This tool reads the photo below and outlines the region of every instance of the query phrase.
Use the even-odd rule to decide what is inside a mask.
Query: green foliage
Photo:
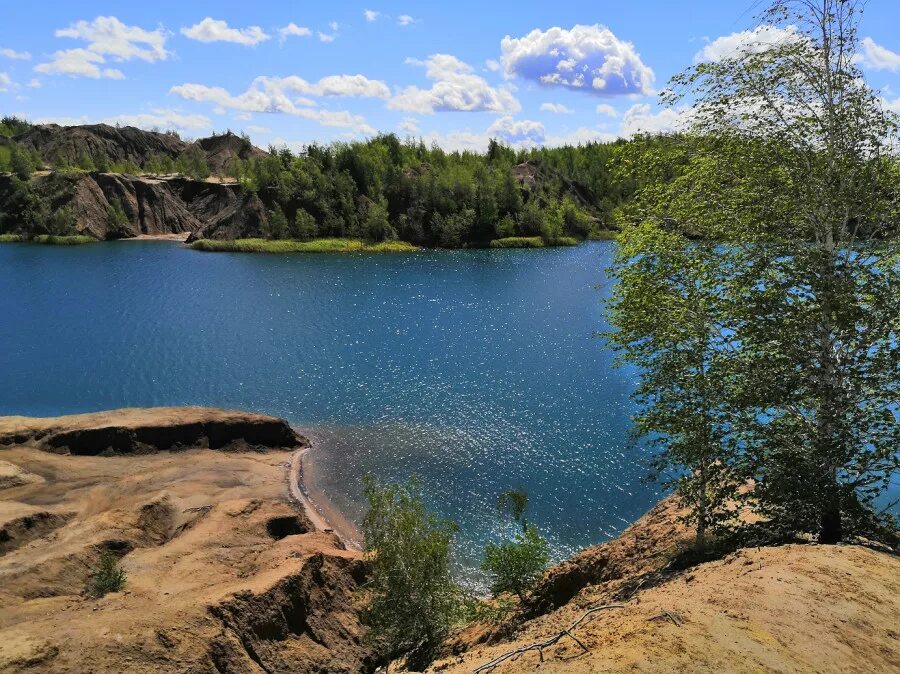
[[[317,233],[317,226],[315,220],[311,214],[302,208],[298,208],[296,212],[291,230],[291,234],[292,238],[302,241],[308,241],[315,238]]]
[[[108,551],[103,551],[93,575],[88,589],[91,595],[95,597],[101,597],[110,592],[116,592],[121,591],[125,584],[126,580],[126,572],[121,568],[119,560],[115,555]]]
[[[534,525],[528,523],[524,515],[528,502],[527,493],[519,490],[511,490],[501,494],[498,499],[498,511],[511,519],[518,529],[511,540],[505,539],[498,544],[490,542],[486,547],[482,567],[491,577],[491,591],[496,596],[505,593],[514,593],[522,601],[543,573],[549,561],[549,545]]]
[[[767,519],[764,528],[779,537],[811,532],[824,544],[884,528],[873,506],[900,468],[897,364],[900,360],[900,266],[900,196],[895,149],[900,141],[896,118],[884,111],[856,66],[858,3],[848,0],[838,3],[775,3],[760,22],[795,29],[799,39],[780,42],[768,50],[697,65],[674,80],[671,90],[692,98],[692,133],[661,139],[641,139],[620,148],[612,162],[621,182],[635,185],[634,199],[618,207],[621,245],[613,273],[617,283],[612,302],[613,339],[627,360],[642,368],[637,429],[658,449],[656,471],[672,473],[692,508],[701,543],[707,527],[728,524],[727,501],[750,505]],[[752,479],[753,490],[734,489]]]
[[[158,153],[153,155],[145,162],[144,171],[151,175],[167,175],[175,172],[175,162],[170,156]]]
[[[256,239],[216,240],[201,239],[190,244],[191,249],[207,252],[245,252],[268,253],[337,253],[414,252],[420,249],[411,244],[401,241],[391,241],[375,243],[368,243],[358,239],[328,238],[330,239],[315,239],[308,241]]]
[[[126,230],[126,225],[130,223],[128,216],[125,212],[121,200],[117,197],[113,197],[108,203],[106,208],[107,214],[107,238],[118,238],[124,235]]]
[[[373,640],[386,646],[385,657],[392,657],[402,653],[410,653],[410,661],[415,664],[426,663],[452,626],[462,615],[464,608],[461,591],[452,578],[450,571],[452,545],[457,529],[454,523],[439,518],[426,510],[419,484],[413,480],[403,485],[385,485],[367,476],[364,491],[370,506],[362,525],[365,540],[365,549],[373,565],[369,585],[371,600],[366,613]]]
[[[2,136],[10,138],[26,131],[31,128],[31,124],[25,120],[14,116],[5,116],[0,119],[0,136]]]
[[[493,240],[489,243],[491,248],[542,248],[546,245],[544,241],[540,236],[534,237],[509,237]]]
[[[191,145],[180,154],[175,162],[175,171],[178,173],[196,180],[204,180],[210,176],[210,170],[206,158],[201,148],[196,145]]]
[[[277,240],[286,238],[288,231],[288,221],[281,207],[277,206],[268,212],[268,217],[267,234],[268,238]]]
[[[13,144],[10,150],[9,163],[10,170],[19,180],[28,180],[38,165],[30,153],[16,144]]]
[[[90,172],[97,170],[92,156],[83,148],[79,153],[76,162],[76,166],[81,170]]]

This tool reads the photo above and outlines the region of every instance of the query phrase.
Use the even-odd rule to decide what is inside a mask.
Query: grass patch
[[[491,248],[537,248],[561,246],[573,246],[578,245],[579,241],[575,238],[571,237],[561,237],[548,241],[539,236],[533,237],[509,237],[493,240],[489,243]]]
[[[541,237],[507,237],[490,241],[490,248],[541,248],[546,245]]]
[[[61,236],[59,235],[45,235],[31,236],[16,234],[0,234],[0,243],[26,242],[51,245],[79,245],[92,243],[96,243],[98,240],[88,236],[76,235]]]
[[[588,238],[591,240],[616,240],[618,236],[618,232],[611,230],[596,230],[590,234]]]
[[[202,239],[188,245],[191,249],[208,252],[240,252],[263,253],[295,253],[299,252],[316,253],[384,252],[412,252],[420,249],[406,242],[397,241],[374,243],[368,243],[358,239],[327,238],[308,241],[256,239],[219,240]]]
[[[579,240],[573,237],[560,237],[550,241],[545,244],[548,246],[575,246],[579,244]]]

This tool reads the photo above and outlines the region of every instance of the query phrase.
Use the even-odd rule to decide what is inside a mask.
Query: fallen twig
[[[663,611],[663,612],[654,616],[653,616],[647,620],[657,620],[662,618],[666,618],[678,627],[682,626],[680,622],[673,614],[668,611]]]
[[[608,604],[590,608],[570,626],[547,640],[516,649],[500,656],[473,670],[473,674],[479,674],[490,671],[506,660],[532,650],[539,651],[540,662],[544,662],[543,649],[556,644],[565,636],[571,637],[586,653],[589,649],[576,637],[572,634],[573,630],[589,616],[598,611],[616,608],[624,608],[626,604]]]

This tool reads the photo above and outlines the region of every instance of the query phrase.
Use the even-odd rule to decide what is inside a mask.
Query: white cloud
[[[271,132],[271,129],[267,127],[256,125],[249,125],[246,127],[248,132],[253,133],[259,134],[263,134]]]
[[[510,144],[521,146],[539,145],[543,143],[545,136],[544,126],[540,122],[529,120],[515,120],[511,117],[507,116],[496,119],[487,130],[488,135],[501,139]]]
[[[608,104],[598,104],[596,107],[596,113],[608,116],[613,118],[618,116],[618,113],[614,107]]]
[[[329,34],[318,32],[317,34],[320,41],[326,43],[332,42],[336,39],[336,35]]]
[[[12,88],[13,84],[11,79],[9,75],[4,72],[0,72],[0,92],[7,92]]]
[[[493,72],[497,72],[502,68],[499,62],[493,59],[489,59],[485,61],[485,68],[489,71]]]
[[[120,70],[112,68],[101,68],[108,56],[119,62],[137,59],[150,63],[167,59],[170,53],[164,48],[168,35],[162,28],[152,31],[135,26],[128,26],[112,16],[100,16],[91,21],[79,21],[66,28],[55,31],[55,36],[82,40],[88,43],[86,48],[78,48],[55,51],[52,60],[35,66],[34,71],[52,74],[60,74],[76,77],[123,79],[124,75]]]
[[[873,70],[886,70],[892,72],[896,72],[900,71],[900,54],[892,51],[878,44],[868,37],[861,39],[862,52],[858,57],[859,61],[863,66]]]
[[[301,37],[306,37],[311,36],[312,32],[309,28],[297,25],[291,21],[287,26],[279,29],[279,37],[281,42],[284,42],[287,38],[292,36]]]
[[[226,21],[213,19],[209,16],[191,27],[181,29],[181,33],[191,39],[206,43],[221,41],[248,46],[253,46],[269,39],[270,35],[264,32],[260,26],[250,26],[242,29],[229,27]]]
[[[126,114],[97,118],[92,118],[85,115],[78,117],[65,116],[55,117],[42,117],[34,119],[35,124],[57,124],[63,126],[70,126],[97,123],[103,123],[112,125],[135,126],[149,131],[155,128],[164,129],[175,129],[183,131],[188,131],[212,128],[211,120],[203,115],[185,114],[177,110],[165,109],[155,109],[148,113]]]
[[[373,22],[377,20],[381,13],[373,10],[365,9],[363,13],[367,22]]]
[[[398,17],[397,21],[398,25],[405,27],[417,22],[418,20],[407,14],[403,14]]]
[[[133,126],[150,130],[155,128],[164,129],[176,129],[187,130],[206,129],[212,127],[212,122],[208,117],[198,114],[185,114],[175,110],[167,109],[156,109],[149,113],[125,114],[104,118],[102,121],[108,124],[118,124],[126,126]]]
[[[2,48],[0,51],[0,55],[7,58],[17,60],[28,60],[31,58],[31,54],[28,52],[18,52],[13,49],[9,48]]]
[[[504,37],[501,43],[501,60],[508,78],[516,76],[535,81],[546,86],[560,86],[601,95],[648,94],[653,92],[654,73],[642,60],[631,43],[620,40],[606,26],[596,25],[576,25],[570,31],[555,26],[546,31],[535,29],[522,38]]]
[[[586,127],[581,127],[571,132],[547,136],[543,144],[546,147],[552,147],[584,145],[588,143],[609,142],[616,140],[619,136],[599,129]]]
[[[435,82],[429,90],[413,86],[406,87],[390,101],[389,107],[393,109],[422,113],[432,113],[436,111],[486,111],[505,114],[517,113],[522,107],[507,87],[494,88],[483,78],[475,74],[472,67],[454,56],[446,54],[434,54],[423,62],[407,58],[407,63],[426,66],[426,76]]]
[[[674,132],[682,129],[689,120],[691,113],[690,109],[679,109],[665,108],[653,113],[649,104],[635,104],[624,113],[620,130],[620,136],[629,137],[639,133],[648,133],[652,134]]]
[[[892,101],[882,98],[881,101],[882,107],[886,110],[895,114],[900,115],[900,98],[897,98]]]
[[[82,20],[55,32],[56,36],[83,40],[89,43],[87,48],[95,53],[114,57],[116,60],[125,61],[135,58],[151,63],[165,59],[171,54],[165,48],[167,33],[161,28],[153,31],[149,31],[136,26],[125,25],[115,17],[111,16],[106,17],[100,16],[89,22]]]
[[[544,103],[540,106],[540,110],[557,114],[570,114],[575,111],[562,104],[554,103]]]
[[[322,79],[315,85],[295,76],[282,78],[257,77],[245,92],[234,96],[223,88],[189,83],[173,87],[169,92],[186,100],[211,103],[226,108],[247,112],[284,113],[318,122],[323,125],[352,129],[359,133],[374,133],[374,129],[367,123],[364,117],[347,112],[318,109],[308,105],[314,101],[293,94],[310,94],[326,96],[360,96],[380,92],[384,83],[368,80],[361,76],[337,76]]]
[[[328,24],[332,31],[337,31],[339,27],[339,25],[337,21],[332,21]]]
[[[95,79],[103,78],[114,79],[123,79],[124,75],[120,70],[99,67],[106,62],[104,56],[88,49],[77,48],[55,52],[51,61],[36,65],[34,70],[40,73],[66,75],[72,77],[87,77]]]
[[[717,62],[727,59],[737,58],[744,55],[762,53],[775,46],[799,39],[800,35],[795,26],[791,25],[784,28],[770,25],[763,25],[750,30],[737,32],[717,38],[695,54],[694,59],[695,63],[706,62]]]
[[[41,82],[37,78],[33,78],[28,82],[27,86],[30,88],[40,88],[41,86]]]
[[[399,129],[407,133],[411,134],[415,134],[420,132],[417,119],[410,117],[405,117],[399,125]]]

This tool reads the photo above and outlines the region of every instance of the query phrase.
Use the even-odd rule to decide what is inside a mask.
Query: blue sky
[[[228,128],[246,130],[257,145],[285,143],[297,147],[310,142],[361,138],[380,130],[421,137],[449,148],[483,148],[490,136],[519,145],[575,143],[668,128],[678,120],[678,112],[657,107],[657,94],[671,76],[699,58],[717,58],[749,39],[759,39],[754,14],[761,3],[751,0],[681,2],[652,0],[531,3],[463,0],[435,3],[407,0],[400,2],[174,2],[130,3],[98,1],[6,2],[0,33],[0,112],[66,124],[104,121],[175,130],[195,138]],[[889,106],[900,112],[900,2],[870,0],[861,26],[863,67],[871,85],[881,90]]]

